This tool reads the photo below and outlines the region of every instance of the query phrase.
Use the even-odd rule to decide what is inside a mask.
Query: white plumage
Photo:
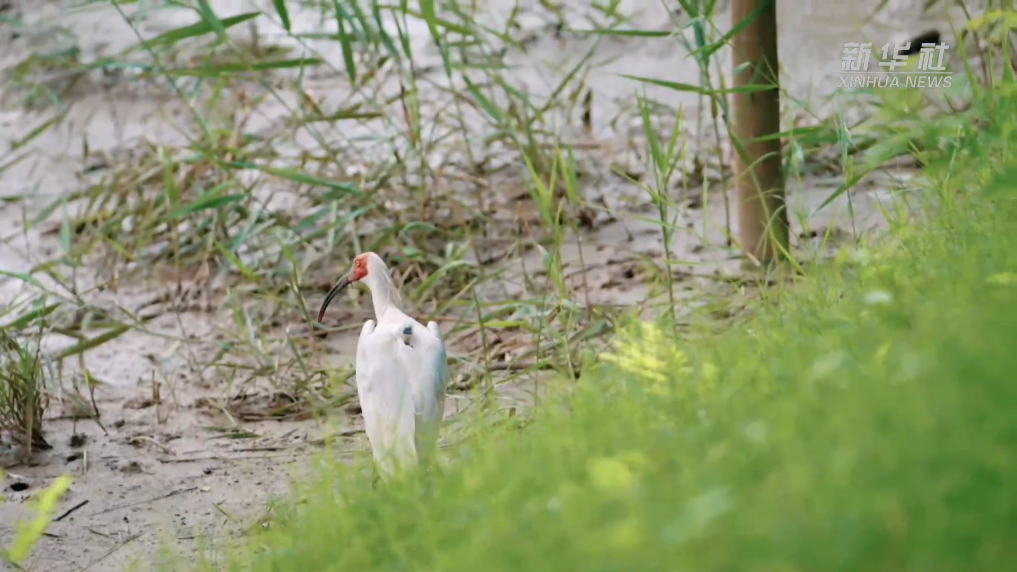
[[[354,282],[363,282],[371,291],[376,320],[368,320],[363,326],[357,347],[356,366],[357,388],[366,430],[379,471],[386,480],[396,472],[416,465],[420,459],[426,459],[434,450],[444,412],[445,392],[448,375],[445,347],[440,330],[435,322],[429,322],[426,327],[403,312],[392,299],[398,296],[383,260],[372,251],[356,256],[352,270],[342,277],[330,291],[323,302],[317,319],[320,323],[327,307],[335,295]]]

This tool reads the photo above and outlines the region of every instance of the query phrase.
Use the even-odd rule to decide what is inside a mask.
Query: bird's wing
[[[366,322],[358,342],[356,371],[358,391],[365,423],[365,429],[371,444],[374,457],[382,473],[388,477],[397,469],[397,465],[411,465],[416,463],[414,404],[409,378],[413,370],[396,354],[403,341],[386,328],[375,329],[374,320]]]
[[[447,355],[442,334],[436,322],[430,321],[427,325],[427,329],[433,334],[437,340],[438,350],[435,357],[437,363],[435,364],[437,375],[434,386],[434,390],[436,393],[436,398],[443,403],[448,379]]]
[[[358,396],[363,396],[368,392],[369,386],[368,366],[370,361],[367,355],[367,338],[374,332],[376,324],[374,320],[367,320],[364,324],[358,341],[356,361],[356,380],[358,392]],[[362,410],[365,406],[361,404]]]
[[[414,406],[417,427],[415,432],[418,456],[426,455],[436,443],[441,422],[444,414],[445,390],[448,375],[445,347],[437,326],[432,321],[425,330],[418,322],[412,324],[413,334],[413,346],[401,345],[398,353],[402,361],[409,365],[410,379],[413,392]]]

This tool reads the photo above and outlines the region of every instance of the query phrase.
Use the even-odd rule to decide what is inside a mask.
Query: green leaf
[[[265,173],[299,183],[314,186],[320,186],[356,196],[363,196],[363,192],[356,188],[348,184],[332,181],[290,169],[281,169],[244,162],[237,161],[229,164],[232,168],[243,169],[251,169],[258,170]]]
[[[33,276],[24,273],[0,270],[0,276],[6,276],[17,279],[42,289],[44,289],[43,285],[36,280]]]
[[[421,12],[417,12],[407,9],[403,12],[407,14],[425,20],[437,44],[440,40],[439,27],[447,31],[458,33],[468,37],[473,35],[473,31],[466,27],[437,17],[435,7],[434,0],[420,0]]]
[[[291,33],[291,24],[288,12],[285,4],[285,0],[273,0],[274,6],[281,20],[283,26],[287,33]]]
[[[14,157],[5,163],[0,164],[0,174],[22,161],[31,155],[30,153],[21,153],[23,154]]]
[[[8,152],[12,152],[26,145],[46,131],[51,127],[63,119],[64,114],[58,114],[42,123],[27,134],[23,138],[16,140],[12,140]]]
[[[353,58],[353,51],[349,35],[346,30],[345,23],[348,17],[340,4],[339,0],[333,0],[337,23],[338,37],[344,61],[350,80],[351,84],[355,84],[357,73],[355,62]]]
[[[168,75],[207,77],[229,74],[295,68],[322,64],[323,60],[319,58],[299,58],[297,59],[261,61],[248,63],[237,62],[206,66],[199,68],[182,68],[166,70]]]
[[[401,54],[395,46],[394,42],[385,29],[383,20],[381,16],[380,6],[380,2],[372,2],[372,15],[377,26],[378,33],[382,43],[395,60],[401,60]]]
[[[462,260],[454,260],[443,266],[434,272],[422,283],[415,289],[414,298],[419,300],[436,285],[441,278],[450,271],[456,268],[469,265],[469,262]]]
[[[58,352],[54,357],[55,361],[68,357],[80,354],[115,339],[131,329],[131,325],[122,324],[114,328],[97,336],[82,341],[72,346]]]
[[[330,115],[314,116],[307,118],[306,122],[332,122],[344,120],[358,120],[371,119],[383,117],[383,114],[379,112],[358,112],[359,104],[349,108],[340,109]]]
[[[53,304],[32,310],[22,315],[3,327],[4,329],[17,330],[27,326],[36,320],[50,314],[58,308],[61,304]]]
[[[204,20],[194,24],[170,30],[151,39],[127,48],[124,53],[130,52],[140,48],[146,44],[153,46],[163,44],[173,44],[182,40],[205,35],[215,30],[210,23]],[[229,28],[241,23],[252,19],[260,15],[261,11],[255,11],[227,18],[219,22],[224,29]]]
[[[670,37],[677,33],[672,30],[659,31],[651,30],[617,30],[609,29],[607,30],[571,30],[572,33],[579,34],[585,34],[611,36],[628,37],[642,37],[647,38]]]
[[[58,502],[71,484],[71,478],[67,475],[59,475],[50,486],[42,490],[29,504],[30,508],[35,514],[28,522],[18,522],[9,548],[5,549],[2,555],[13,565],[19,569],[24,570],[22,566],[29,557],[32,549],[42,537],[57,507]]]
[[[217,242],[216,247],[234,266],[244,277],[255,283],[259,282],[259,277],[250,269],[237,257],[223,245]]]
[[[751,139],[745,140],[745,143],[759,142],[782,138],[794,137],[800,139],[804,139],[821,134],[829,134],[830,128],[824,125],[810,127],[798,127],[789,130],[757,137]]]
[[[467,85],[467,88],[477,101],[481,108],[497,123],[501,123],[503,119],[503,116],[501,112],[477,87],[464,73],[463,78]]]
[[[777,85],[767,84],[753,84],[740,87],[721,89],[709,89],[690,84],[662,80],[637,76],[633,76],[625,74],[620,74],[624,77],[645,83],[647,83],[683,92],[690,92],[705,95],[717,95],[729,93],[752,93],[772,90],[777,89]]]
[[[212,30],[214,30],[221,41],[225,41],[226,39],[225,28],[222,21],[217,16],[212,9],[208,1],[209,0],[198,0],[199,12],[203,20],[208,23]]]
[[[372,15],[377,25],[377,29],[382,43],[396,61],[401,59],[401,54],[398,49],[396,49],[394,42],[385,29],[383,20],[381,16],[380,6],[380,2],[372,2]]]
[[[688,55],[697,57],[702,61],[707,61],[711,55],[728,43],[734,35],[740,32],[759,17],[763,10],[768,9],[768,2],[762,2],[750,15],[741,21],[715,42],[706,45],[693,51]]]
[[[213,210],[229,204],[237,202],[245,198],[244,194],[223,195],[232,185],[234,181],[230,180],[220,184],[199,196],[197,199],[175,210],[168,215],[169,220],[177,219],[202,210]]]

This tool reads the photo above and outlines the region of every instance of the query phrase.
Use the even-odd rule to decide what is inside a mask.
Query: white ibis
[[[418,460],[427,458],[435,446],[444,411],[445,391],[448,375],[445,346],[438,326],[433,320],[425,327],[402,311],[394,300],[398,295],[384,261],[374,252],[357,255],[349,273],[342,276],[328,293],[322,304],[317,318],[320,323],[331,300],[352,283],[362,282],[370,289],[377,321],[369,319],[363,326],[358,343],[356,361],[356,383],[367,435],[380,473],[387,479],[397,470],[415,466]]]

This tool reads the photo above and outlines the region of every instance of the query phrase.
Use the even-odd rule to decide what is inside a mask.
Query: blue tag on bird
[[[412,327],[413,326],[409,325],[404,328],[403,333],[404,336],[412,336]]]

